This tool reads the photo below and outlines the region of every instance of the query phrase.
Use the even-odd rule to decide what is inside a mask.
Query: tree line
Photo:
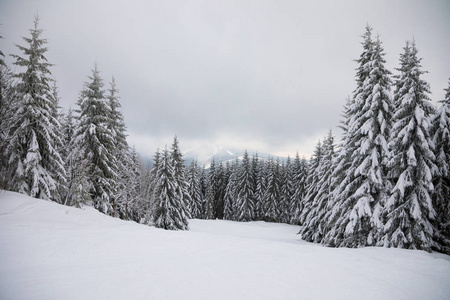
[[[155,153],[152,167],[145,166],[136,152],[126,141],[126,127],[122,113],[116,84],[113,77],[107,91],[96,64],[81,91],[76,110],[62,111],[59,106],[58,91],[45,56],[47,49],[37,17],[29,38],[23,38],[28,46],[17,46],[24,56],[12,55],[15,64],[24,70],[14,75],[3,60],[4,54],[0,52],[0,114],[0,184],[2,188],[72,206],[90,205],[102,212],[120,218],[150,224],[166,229],[188,230],[188,218],[221,219],[240,221],[262,220],[300,225],[300,235],[305,240],[333,247],[381,246],[440,251],[450,253],[450,84],[438,110],[429,99],[430,87],[422,78],[424,74],[415,41],[407,41],[400,57],[398,75],[393,75],[385,66],[385,53],[379,36],[373,37],[371,27],[367,26],[362,37],[362,52],[357,62],[356,89],[345,104],[340,126],[344,133],[337,144],[331,132],[318,143],[310,160],[298,156],[281,161],[271,158],[264,160],[254,153],[224,164],[213,161],[208,169],[194,161],[186,167],[176,136],[171,147]]]

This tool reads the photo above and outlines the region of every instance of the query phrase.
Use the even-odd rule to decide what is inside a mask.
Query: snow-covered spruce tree
[[[116,155],[123,156],[125,151],[128,149],[128,144],[126,140],[126,127],[123,115],[120,109],[121,105],[119,100],[118,93],[116,86],[115,78],[113,76],[110,84],[110,88],[108,91],[107,99],[109,104],[110,109],[110,113],[109,122],[108,126],[110,130],[114,135],[114,144]]]
[[[186,213],[187,211],[182,193],[180,193],[180,188],[178,185],[178,181],[175,177],[175,171],[172,163],[172,159],[167,149],[165,149],[162,154],[156,176],[156,183],[154,193],[154,198],[155,202],[153,207],[152,220],[156,227],[168,230],[188,230],[188,217]]]
[[[421,70],[420,59],[418,58],[415,42],[406,44],[405,51],[400,60],[400,74],[396,79],[395,102],[397,108],[394,118],[395,122],[392,129],[392,135],[393,139],[390,144],[393,154],[392,158],[389,163],[390,169],[390,178],[396,179],[391,195],[385,206],[385,216],[384,235],[380,244],[389,247],[395,247],[431,251],[434,229],[431,222],[435,217],[436,213],[433,207],[431,195],[433,190],[432,177],[436,170],[434,150],[434,145],[430,133],[431,117],[435,110],[428,96],[430,92],[429,85],[420,76],[426,72]]]
[[[141,184],[141,172],[142,168],[141,163],[141,159],[139,155],[134,147],[128,149],[126,156],[127,157],[124,180],[125,180],[125,185],[124,183],[126,193],[125,196],[125,205],[121,205],[119,213],[121,218],[127,220],[131,219],[139,223],[145,215],[143,209],[146,204],[146,198],[142,197]]]
[[[152,213],[154,210],[154,206],[156,202],[156,198],[155,188],[157,184],[157,176],[159,167],[161,163],[161,153],[159,149],[157,149],[153,158],[153,164],[151,168],[149,168],[147,176],[145,176],[144,180],[144,198],[148,198],[148,210],[146,211],[144,223],[145,222],[149,223],[152,218]]]
[[[435,239],[438,244],[438,250],[450,253],[450,78],[449,81],[449,85],[446,90],[445,99],[441,101],[442,105],[433,117],[432,123],[433,141],[435,145],[435,155],[438,172],[434,178],[433,182],[435,189],[433,195],[433,204],[437,214],[435,222],[437,231],[436,230]]]
[[[245,151],[242,162],[240,166],[237,180],[236,191],[236,200],[235,198],[236,211],[235,212],[237,221],[245,221],[243,222],[251,221],[253,218],[254,206],[253,181],[251,169],[251,163],[247,151]]]
[[[303,207],[303,199],[305,195],[306,187],[306,179],[308,175],[307,171],[308,165],[305,158],[300,159],[298,152],[294,160],[292,175],[292,184],[294,191],[290,200],[290,217],[289,222],[290,224],[299,225],[300,223],[300,218]]]
[[[236,159],[231,165],[228,170],[229,174],[229,178],[227,184],[224,197],[224,220],[237,220],[237,215],[236,211],[237,207],[236,203],[237,195],[237,189],[239,174],[239,161],[237,157]]]
[[[313,205],[314,199],[319,189],[318,183],[320,179],[319,174],[320,167],[320,163],[323,157],[324,153],[324,149],[320,139],[316,146],[313,154],[310,160],[308,171],[308,175],[306,179],[305,195],[302,201],[302,210],[300,215],[299,222],[301,226],[305,226],[306,221],[307,217],[313,209]]]
[[[273,161],[273,158],[269,158],[267,165],[268,169],[268,173],[267,188],[264,196],[263,203],[263,220],[269,222],[278,222],[281,213],[279,204],[280,194],[280,172],[279,161]]]
[[[343,195],[350,178],[346,176],[346,171],[351,167],[351,155],[355,150],[355,146],[352,139],[349,138],[348,131],[349,124],[352,118],[352,111],[354,99],[349,96],[346,100],[343,110],[342,119],[339,126],[342,130],[341,142],[337,145],[336,155],[333,161],[333,171],[331,177],[331,186],[333,186],[332,194],[330,199],[329,208],[327,215],[325,218],[328,223],[326,227],[332,229],[327,232],[327,236],[335,237],[336,232],[334,231],[340,229],[333,226],[340,217],[341,210],[339,208],[338,202],[343,199],[338,195]],[[322,244],[333,246],[335,245],[334,240],[328,240]]]
[[[204,195],[202,194],[201,177],[201,171],[198,165],[197,161],[193,160],[190,165],[187,174],[187,179],[191,201],[190,208],[192,218],[200,219],[203,218],[204,213],[203,210],[203,203]]]
[[[217,189],[218,183],[216,168],[216,164],[214,158],[213,158],[210,164],[209,172],[207,172],[206,193],[206,219],[216,219],[218,214],[217,215],[218,203],[218,193]]]
[[[185,211],[187,218],[191,217],[190,209],[190,205],[192,202],[189,192],[189,188],[188,183],[186,179],[186,173],[184,161],[182,154],[179,148],[179,143],[177,138],[175,135],[171,148],[170,155],[171,161],[174,171],[174,177],[177,182],[178,189],[184,203]]]
[[[226,170],[225,170],[222,162],[220,162],[217,166],[216,171],[217,169],[217,183],[216,187],[217,193],[217,218],[219,219],[223,219],[224,209],[224,197],[228,179],[226,175]]]
[[[72,149],[76,148],[74,143],[75,137],[76,120],[70,107],[63,116],[61,124],[61,129],[63,137],[63,144],[60,152],[63,159],[66,171],[66,185],[62,195],[62,202],[64,205],[75,206],[79,207],[90,199],[88,191],[85,192],[83,197],[77,194],[83,191],[77,184],[81,181],[75,177],[80,174],[76,173],[77,168],[76,153]]]
[[[328,135],[324,140],[322,147],[323,151],[322,159],[320,160],[317,172],[318,174],[318,181],[316,182],[317,192],[314,197],[311,204],[312,204],[307,215],[306,215],[301,228],[300,233],[304,240],[317,243],[321,242],[325,232],[325,227],[328,223],[326,218],[332,194],[331,177],[333,164],[333,160],[335,155],[334,149],[335,147],[333,134],[332,136],[331,130]]]
[[[258,162],[258,166],[257,167],[258,169],[256,181],[256,190],[255,194],[256,204],[255,208],[256,212],[257,219],[255,220],[263,220],[264,218],[264,199],[267,189],[268,183],[268,179],[269,175],[268,174],[269,170],[268,165],[264,160],[260,159]]]
[[[252,176],[253,196],[253,220],[258,220],[260,219],[259,212],[259,206],[260,206],[257,187],[260,174],[259,161],[260,161],[259,157],[257,153],[254,153],[252,156],[251,172]]]
[[[131,217],[134,198],[130,198],[130,194],[132,193],[132,186],[128,185],[131,181],[135,181],[135,175],[140,176],[129,170],[133,168],[133,162],[130,149],[126,139],[126,127],[123,115],[120,110],[121,107],[114,77],[112,77],[107,97],[110,113],[108,124],[108,130],[112,133],[114,146],[112,149],[112,153],[116,160],[117,169],[116,192],[114,196],[115,202],[115,215],[123,219],[127,219]]]
[[[279,203],[280,209],[280,213],[279,222],[284,223],[288,223],[288,219],[290,192],[288,185],[289,184],[288,177],[288,171],[291,167],[291,161],[289,155],[287,159],[288,160],[282,162],[280,169],[280,199]]]
[[[202,202],[202,213],[203,211],[202,219],[206,219],[207,203],[206,195],[207,191],[207,175],[206,170],[204,164],[201,169],[200,178],[201,193],[203,197]]]
[[[63,125],[64,120],[65,122],[65,117],[64,110],[59,105],[60,100],[59,91],[57,84],[55,80],[53,80],[53,84],[51,88],[51,96],[50,100],[53,102],[51,114],[55,119],[57,119],[60,125],[58,128],[59,131],[58,136],[61,138],[54,141],[55,143],[54,147],[60,155],[63,162],[65,161],[64,156],[64,150],[66,146],[64,143],[65,136],[63,130],[64,130]],[[67,168],[65,164],[64,165],[66,173],[64,184],[60,184],[58,187],[57,192],[55,196],[55,200],[59,203],[65,203],[65,198],[67,194]]]
[[[13,76],[10,70],[4,62],[1,53],[0,56],[0,127],[0,189],[12,189],[9,187],[11,174],[14,170],[11,170],[6,149],[11,128],[13,124],[13,118],[14,114],[18,108],[19,100],[15,81],[13,80]]]
[[[52,95],[52,90],[50,85],[53,81],[50,71],[51,64],[47,62],[45,55],[47,48],[43,46],[48,42],[41,38],[42,30],[38,28],[38,16],[34,22],[34,28],[30,30],[31,38],[23,38],[28,47],[16,45],[25,56],[12,55],[16,60],[14,64],[26,70],[15,75],[19,80],[17,87],[18,98],[17,109],[12,117],[11,134],[8,138],[6,150],[11,172],[9,172],[10,183],[8,188],[36,198],[58,200],[58,188],[64,183],[65,175],[64,165],[56,145],[61,144],[60,124],[52,113],[56,110]]]
[[[387,142],[390,138],[391,122],[393,111],[390,72],[385,68],[384,51],[378,37],[374,42],[371,37],[371,29],[368,25],[364,37],[363,46],[364,50],[358,62],[360,66],[357,70],[357,85],[350,108],[350,119],[346,136],[349,140],[348,145],[351,145],[350,158],[351,163],[345,171],[346,179],[343,183],[344,188],[339,188],[342,192],[336,195],[336,201],[334,209],[338,211],[339,219],[334,223],[325,243],[329,245],[333,244],[346,247],[358,247],[376,244],[382,229],[381,213],[383,204],[386,200],[389,186],[386,177],[388,160],[390,155]]]
[[[84,172],[86,173],[93,188],[89,192],[95,208],[106,214],[115,215],[115,202],[117,175],[117,162],[114,156],[114,139],[113,132],[109,129],[111,112],[107,100],[104,95],[103,83],[96,64],[91,76],[89,76],[90,82],[86,82],[78,102],[78,127],[75,133],[75,142],[76,146],[73,150],[77,157],[78,172]]]

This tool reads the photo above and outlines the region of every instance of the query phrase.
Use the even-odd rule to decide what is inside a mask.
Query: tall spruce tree
[[[190,200],[191,198],[190,209],[192,218],[200,219],[203,218],[204,213],[203,208],[203,202],[204,196],[202,191],[201,180],[201,171],[196,160],[193,160],[190,165],[187,175],[187,180],[189,188]]]
[[[280,197],[280,170],[279,161],[274,161],[273,158],[269,158],[267,165],[268,171],[267,188],[264,195],[262,207],[263,210],[262,215],[264,221],[273,222],[278,222],[281,212],[279,203]]]
[[[304,240],[317,243],[321,242],[326,231],[327,221],[326,217],[329,209],[332,195],[331,177],[332,173],[333,161],[335,153],[334,150],[335,146],[334,142],[334,138],[330,130],[328,135],[324,140],[322,147],[322,157],[320,160],[317,170],[317,177],[318,181],[315,183],[317,192],[315,194],[308,211],[304,218],[300,232],[299,232]]]
[[[236,157],[236,159],[229,168],[229,177],[226,188],[224,198],[224,220],[237,220],[237,215],[236,211],[238,208],[236,203],[237,195],[237,188],[239,176],[239,161]]]
[[[214,219],[218,218],[218,176],[216,168],[216,164],[214,158],[213,158],[210,164],[209,172],[207,172],[206,189],[206,219]]]
[[[435,222],[437,231],[436,232],[436,240],[438,244],[438,249],[447,253],[450,253],[450,78],[449,81],[449,85],[446,90],[445,99],[441,100],[442,105],[434,116],[432,122],[433,141],[435,145],[435,154],[438,171],[433,180],[433,182],[435,189],[433,195],[433,203],[437,214]]]
[[[119,99],[118,92],[116,85],[115,79],[113,76],[109,87],[107,97],[110,114],[108,121],[108,130],[112,133],[114,147],[112,149],[112,153],[115,158],[117,167],[116,171],[117,175],[114,199],[115,199],[115,209],[118,217],[127,219],[132,216],[133,199],[130,199],[130,195],[132,188],[129,184],[130,182],[135,180],[135,173],[131,171],[134,167],[134,163],[129,146],[126,140],[126,127],[123,115],[120,109],[121,105]]]
[[[421,70],[421,59],[417,57],[417,49],[414,41],[406,44],[405,51],[400,60],[400,74],[396,79],[395,102],[397,109],[394,118],[394,123],[392,133],[393,139],[390,144],[393,154],[389,164],[391,172],[390,177],[396,180],[390,197],[385,206],[385,216],[384,235],[379,243],[385,246],[413,249],[419,249],[430,251],[433,244],[434,229],[431,222],[436,216],[431,197],[433,189],[432,178],[437,170],[435,165],[434,144],[430,135],[431,117],[435,111],[428,95],[430,91],[429,86],[421,77],[425,72]]]
[[[306,179],[305,195],[302,201],[303,203],[299,221],[300,225],[304,227],[306,223],[308,215],[313,212],[313,206],[314,200],[319,190],[320,172],[319,174],[321,164],[324,154],[324,150],[323,145],[321,141],[319,141],[316,146],[313,154],[310,160],[308,172],[308,175]]]
[[[191,217],[190,209],[190,205],[192,202],[189,192],[189,188],[188,183],[186,179],[186,169],[181,151],[179,145],[178,138],[175,136],[172,144],[170,153],[171,163],[173,167],[174,171],[174,177],[177,182],[177,187],[179,188],[179,192],[182,198],[184,204],[185,212],[187,219]]]
[[[127,159],[125,163],[125,170],[123,177],[124,197],[120,198],[121,202],[118,206],[118,210],[120,218],[127,220],[131,219],[139,223],[144,216],[144,212],[142,209],[145,205],[145,199],[142,195],[141,188],[141,158],[134,147],[129,149],[125,155]]]
[[[256,212],[257,220],[264,220],[264,199],[267,189],[268,185],[269,171],[268,164],[263,160],[261,158],[258,162],[258,169],[256,181],[256,187],[255,198],[256,204],[255,208]]]
[[[363,52],[358,60],[359,66],[357,70],[357,86],[349,110],[350,118],[346,135],[348,149],[344,149],[343,156],[350,154],[350,160],[345,171],[345,179],[341,184],[334,208],[339,216],[339,220],[332,224],[326,243],[338,246],[357,247],[375,245],[382,229],[381,212],[383,204],[386,200],[388,187],[386,183],[387,164],[390,154],[388,146],[393,110],[390,73],[385,67],[384,52],[379,37],[374,41],[371,35],[372,27],[366,26],[366,32],[363,36]]]
[[[280,210],[281,208],[280,222],[285,223],[290,223],[290,209],[291,199],[295,191],[293,179],[293,164],[289,155],[285,163],[284,162],[282,168],[281,185],[281,189]]]
[[[165,149],[160,160],[156,176],[156,184],[154,188],[154,198],[155,202],[153,208],[153,222],[156,227],[168,230],[188,230],[188,215],[186,214],[187,210],[183,196],[180,192],[180,188],[178,185],[178,181],[175,176],[175,172],[171,155],[167,149]]]
[[[81,207],[81,206],[90,200],[89,190],[84,190],[83,187],[86,187],[86,173],[81,171],[81,170],[77,164],[78,163],[76,158],[77,154],[72,150],[76,147],[75,142],[75,131],[77,126],[75,118],[73,114],[73,110],[69,108],[63,117],[62,124],[63,146],[61,152],[66,170],[66,187],[62,198],[65,205]]]
[[[75,134],[75,142],[77,147],[73,149],[77,155],[77,164],[80,172],[86,173],[93,188],[89,192],[94,205],[99,211],[113,215],[115,214],[115,203],[117,176],[117,161],[114,155],[114,138],[113,133],[110,129],[110,122],[111,113],[108,101],[104,96],[103,83],[96,64],[92,72],[92,76],[89,76],[90,82],[86,82],[78,102],[79,110],[78,122],[79,124]]]
[[[224,198],[228,179],[226,173],[226,171],[224,167],[222,162],[221,162],[217,164],[216,172],[217,176],[216,190],[217,192],[216,197],[217,195],[217,218],[219,219],[223,219],[224,211]]]
[[[300,159],[298,152],[297,153],[294,162],[293,173],[292,177],[294,191],[290,200],[290,217],[289,224],[300,225],[300,219],[303,207],[303,199],[305,195],[306,187],[306,180],[308,175],[307,171],[308,165],[305,158]]]
[[[252,176],[253,196],[253,220],[258,220],[260,219],[259,212],[259,206],[260,206],[258,194],[258,188],[257,188],[260,175],[260,171],[259,164],[260,160],[257,152],[252,155],[252,159],[251,172]]]
[[[253,179],[251,169],[251,163],[247,151],[245,151],[241,165],[239,171],[236,188],[236,200],[235,198],[236,211],[235,212],[237,221],[249,221],[253,219],[254,207],[253,208],[254,200],[254,194]]]
[[[48,42],[40,37],[43,31],[38,26],[39,18],[35,17],[34,28],[30,30],[31,38],[22,37],[28,46],[15,45],[23,52],[24,56],[12,55],[16,60],[14,64],[26,70],[15,75],[19,80],[17,85],[18,101],[12,120],[11,131],[5,151],[9,161],[9,175],[10,180],[9,187],[14,190],[37,198],[58,200],[57,191],[65,179],[65,170],[57,145],[61,144],[60,123],[52,113],[57,110],[52,94],[51,84],[53,80],[49,69],[52,65],[47,60],[45,56],[47,49],[44,45]]]
[[[0,54],[0,132],[0,189],[12,189],[9,187],[11,175],[11,172],[8,155],[7,151],[6,151],[13,123],[13,118],[14,114],[18,108],[20,94],[17,93],[16,82],[14,81],[13,74],[3,60],[2,54]]]
[[[154,210],[154,206],[156,202],[156,198],[157,196],[155,192],[155,188],[157,184],[157,176],[159,167],[161,163],[161,153],[159,149],[157,149],[153,158],[153,163],[152,167],[148,171],[148,173],[145,179],[144,195],[148,200],[148,209],[146,212],[146,216],[145,218],[147,222],[150,222],[152,213]]]

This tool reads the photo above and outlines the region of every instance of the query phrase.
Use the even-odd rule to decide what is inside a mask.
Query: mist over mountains
[[[211,144],[207,145],[204,144],[185,150],[182,149],[183,158],[186,165],[189,165],[192,161],[196,160],[199,165],[204,166],[207,170],[210,166],[211,162],[214,158],[215,163],[220,163],[233,162],[236,158],[241,159],[244,155],[246,149],[240,149],[219,145],[215,145]],[[278,159],[282,162],[286,160],[288,157],[283,157],[270,154],[271,153],[260,152],[256,150],[246,150],[251,158],[256,152],[259,159],[268,160],[269,158]],[[153,166],[153,156],[141,154],[141,158],[145,165]]]
[[[231,162],[237,158],[241,160],[244,155],[246,149],[238,149],[234,148],[217,145],[203,145],[197,147],[188,149],[183,152],[183,157],[186,164],[190,164],[193,160],[197,161],[199,165],[203,165],[208,169],[210,165],[213,158],[216,163],[222,163]],[[287,158],[273,155],[269,153],[259,152],[255,150],[251,150],[247,149],[248,153],[250,157],[256,153],[260,159],[265,160],[271,158],[276,159],[280,159],[281,162]]]

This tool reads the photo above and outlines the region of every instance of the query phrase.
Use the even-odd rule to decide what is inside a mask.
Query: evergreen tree
[[[125,156],[127,158],[125,172],[123,178],[124,182],[125,197],[120,198],[123,202],[118,205],[118,209],[120,218],[127,220],[131,219],[138,222],[144,217],[144,213],[141,208],[145,205],[145,198],[141,197],[142,194],[141,189],[141,161],[140,157],[136,151],[134,147],[128,150]]]
[[[235,212],[237,221],[249,221],[253,219],[253,214],[254,210],[253,203],[254,205],[253,184],[253,179],[251,171],[251,165],[247,151],[245,151],[238,175],[236,189],[236,200],[235,198],[236,211]]]
[[[251,173],[252,177],[253,195],[253,220],[259,220],[260,218],[259,213],[260,199],[258,195],[258,181],[260,177],[259,158],[257,153],[254,153],[252,157]]]
[[[144,193],[144,197],[148,199],[148,209],[146,212],[146,217],[145,217],[147,222],[151,220],[151,215],[154,210],[154,206],[156,202],[156,198],[157,196],[155,192],[155,188],[157,184],[157,176],[159,167],[161,163],[161,153],[159,149],[157,149],[153,158],[153,166],[149,169],[147,177],[145,179]]]
[[[268,173],[267,188],[264,196],[263,205],[263,220],[269,222],[278,222],[281,213],[279,205],[280,193],[280,174],[279,161],[274,162],[272,158],[269,158],[268,165]]]
[[[128,144],[126,140],[127,135],[126,132],[126,127],[123,115],[120,110],[121,105],[119,100],[118,93],[116,86],[115,78],[113,76],[110,85],[109,93],[107,98],[110,110],[109,122],[108,126],[110,130],[114,137],[114,143],[115,155],[124,156],[128,148]]]
[[[66,170],[66,187],[63,193],[62,199],[63,204],[71,206],[81,207],[82,204],[87,204],[90,199],[88,179],[84,167],[80,168],[77,159],[77,153],[72,150],[76,148],[75,141],[75,132],[77,125],[73,115],[73,111],[70,107],[64,116],[62,122],[62,126],[63,144],[61,152]]]
[[[340,192],[336,196],[335,209],[340,217],[335,223],[331,224],[332,230],[327,238],[338,246],[357,247],[375,244],[382,227],[381,215],[382,205],[386,201],[388,186],[386,186],[387,161],[390,155],[388,147],[393,109],[392,98],[390,90],[391,86],[390,72],[384,67],[385,62],[383,49],[378,37],[374,42],[371,37],[371,28],[367,25],[363,43],[364,50],[359,60],[359,67],[357,71],[357,87],[349,110],[350,118],[346,134],[348,150],[344,148],[342,156],[350,155],[350,160],[345,171],[345,180],[341,183]]]
[[[433,141],[435,145],[435,154],[438,171],[433,180],[435,188],[433,195],[434,200],[433,204],[437,214],[435,222],[437,228],[436,239],[439,245],[438,249],[450,254],[450,169],[449,165],[450,159],[450,79],[449,81],[449,85],[446,90],[445,99],[441,101],[442,105],[434,116],[432,122]]]
[[[225,192],[224,201],[224,220],[237,220],[237,206],[236,202],[237,196],[237,189],[239,174],[239,162],[237,158],[232,164],[229,169],[229,178]]]
[[[295,189],[293,179],[293,164],[289,155],[285,164],[284,162],[282,166],[281,177],[281,190],[280,207],[281,213],[279,221],[283,223],[290,223],[290,216],[291,212],[290,211],[291,199],[294,193],[295,193]]]
[[[191,217],[190,208],[189,206],[192,201],[189,192],[188,182],[186,180],[186,175],[184,161],[181,152],[179,148],[179,143],[177,138],[175,135],[170,154],[171,161],[174,171],[174,177],[177,182],[177,186],[186,210],[185,213],[188,219]]]
[[[308,176],[308,165],[305,158],[300,159],[298,152],[294,161],[292,175],[292,182],[293,192],[292,196],[290,200],[290,215],[289,224],[300,225],[300,219],[303,208],[303,199],[305,195],[306,191],[306,180]]]
[[[180,192],[180,187],[177,186],[178,181],[175,177],[175,172],[171,156],[166,148],[162,155],[156,176],[156,183],[154,193],[154,199],[155,199],[153,215],[153,222],[156,227],[168,230],[188,230],[188,217],[186,213],[187,211],[183,197],[183,196]]]
[[[56,110],[52,95],[51,84],[53,80],[49,69],[52,65],[48,63],[45,55],[47,48],[43,46],[48,42],[41,38],[42,30],[38,28],[38,16],[34,22],[34,29],[30,30],[31,38],[23,38],[29,47],[15,45],[23,52],[24,56],[12,55],[16,60],[14,64],[25,69],[25,71],[16,75],[19,80],[17,87],[18,99],[17,108],[12,117],[11,135],[8,139],[8,143],[5,150],[10,166],[9,178],[11,179],[9,186],[14,190],[37,198],[59,200],[57,192],[65,177],[65,170],[57,145],[62,143],[59,129],[60,124],[52,113]]]
[[[300,233],[303,239],[307,241],[318,243],[322,242],[322,239],[326,231],[325,228],[327,221],[326,217],[330,205],[332,185],[331,184],[331,177],[334,155],[334,138],[330,130],[327,137],[325,138],[322,146],[323,150],[323,155],[319,163],[317,171],[318,177],[318,181],[316,182],[317,192],[311,202],[311,206],[308,212],[305,216]]]
[[[85,85],[78,103],[79,108],[78,127],[75,133],[75,142],[77,146],[74,150],[77,155],[77,164],[87,175],[92,186],[90,193],[94,206],[103,213],[115,214],[115,203],[117,175],[117,162],[114,156],[114,136],[109,126],[111,113],[107,100],[104,96],[103,83],[96,64],[89,81]]]
[[[257,216],[256,220],[264,220],[264,199],[267,189],[268,185],[269,171],[268,165],[265,161],[261,159],[258,163],[257,167],[258,169],[256,181],[256,189],[255,198],[256,206],[255,204],[256,216]]]
[[[132,216],[132,207],[129,196],[130,192],[130,187],[126,185],[134,179],[134,173],[129,170],[133,168],[133,163],[130,150],[126,138],[126,127],[123,116],[120,110],[119,110],[121,106],[119,101],[118,92],[116,85],[115,78],[113,77],[106,97],[108,102],[109,112],[110,114],[108,118],[108,129],[111,133],[113,138],[113,143],[112,154],[116,161],[116,171],[117,175],[115,192],[117,193],[113,197],[115,200],[115,210],[114,215],[127,219]]]
[[[216,219],[218,216],[217,212],[218,204],[218,189],[217,191],[218,182],[216,169],[216,165],[214,157],[211,162],[209,170],[207,174],[206,193],[206,219]]]
[[[6,150],[7,144],[8,144],[13,123],[13,119],[14,113],[19,109],[18,104],[20,103],[15,82],[11,72],[4,62],[1,53],[0,55],[0,131],[0,189],[11,189],[9,187],[11,175],[14,170],[10,169],[9,159]]]
[[[205,219],[206,217],[207,205],[207,200],[206,196],[207,190],[207,176],[205,168],[205,166],[204,165],[201,169],[200,179],[201,193],[203,197],[202,200],[202,219]]]
[[[216,210],[217,218],[219,219],[223,219],[224,213],[224,202],[225,192],[228,180],[226,175],[226,171],[223,166],[223,165],[222,161],[221,163],[217,164],[216,173],[217,177],[216,178],[216,193],[217,201],[216,199],[217,206]]]
[[[305,196],[302,200],[302,210],[299,221],[300,225],[304,227],[307,226],[307,216],[314,212],[313,208],[314,200],[319,190],[320,172],[321,161],[322,161],[324,154],[324,148],[320,139],[316,146],[313,154],[310,160],[308,172],[308,175],[306,179]]]
[[[190,209],[192,217],[193,218],[199,219],[203,218],[204,213],[203,210],[203,203],[204,195],[202,194],[201,177],[201,171],[198,166],[197,161],[193,160],[190,165],[189,170],[187,174],[187,180],[189,188],[189,192],[191,200]]]
[[[397,178],[390,197],[385,206],[385,218],[384,235],[381,241],[384,246],[426,250],[430,251],[433,244],[432,239],[434,232],[432,221],[436,214],[432,204],[431,194],[433,190],[432,177],[436,170],[434,151],[434,144],[430,135],[431,116],[435,112],[428,96],[430,92],[428,83],[421,79],[421,75],[425,73],[421,68],[420,61],[418,57],[415,42],[406,44],[405,51],[400,61],[400,74],[396,82],[395,101],[397,108],[394,118],[395,122],[392,133],[393,139],[390,145],[394,155],[390,161],[391,178]]]

